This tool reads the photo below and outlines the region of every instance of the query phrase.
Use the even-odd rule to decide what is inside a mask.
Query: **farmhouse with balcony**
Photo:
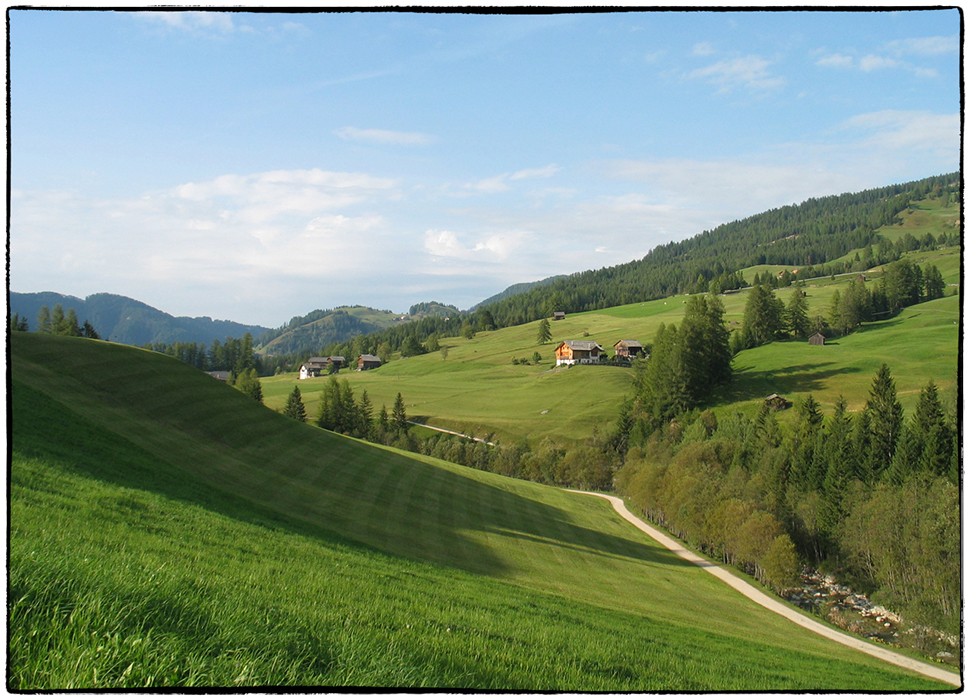
[[[623,357],[629,359],[645,355],[645,349],[639,341],[635,340],[619,340],[614,346],[614,355],[617,357]]]
[[[329,357],[311,357],[308,361],[301,366],[298,378],[302,380],[320,376],[328,371]]]
[[[567,340],[559,344],[556,349],[556,362],[557,366],[563,365],[584,364],[594,364],[600,362],[600,355],[603,351],[602,347],[594,341],[583,341]]]

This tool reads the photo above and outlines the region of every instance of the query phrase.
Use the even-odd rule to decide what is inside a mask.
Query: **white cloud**
[[[230,33],[237,29],[230,14],[222,12],[202,11],[180,11],[176,12],[154,11],[132,13],[136,18],[172,29],[176,29],[189,32],[197,32],[211,30],[224,34]]]
[[[876,112],[858,115],[843,122],[841,129],[850,131],[859,130],[867,134],[860,145],[866,149],[877,149],[889,153],[898,153],[901,157],[908,153],[917,157],[931,155],[943,159],[956,159],[960,140],[960,122],[958,114],[938,114],[916,111],[883,110]]]
[[[827,55],[816,61],[816,65],[825,67],[844,68],[851,68],[854,64],[853,58],[849,55],[837,54],[833,54]]]
[[[888,58],[872,54],[868,54],[859,60],[859,66],[862,71],[869,72],[875,70],[887,68],[895,68],[901,66],[900,62],[893,59]]]
[[[512,174],[508,179],[515,180],[530,178],[548,178],[563,169],[555,164],[551,164],[544,167],[535,169],[523,169]]]
[[[929,56],[955,52],[959,49],[959,39],[956,35],[947,37],[943,36],[912,38],[891,41],[885,45],[885,49],[898,55],[910,54],[915,55]]]
[[[496,193],[506,191],[512,188],[504,182],[509,175],[506,173],[500,175],[495,176],[481,180],[475,183],[469,183],[465,185],[465,189],[474,190],[486,193]]]
[[[706,56],[714,54],[716,51],[713,47],[709,42],[699,42],[694,45],[692,52],[694,55],[701,56]]]
[[[785,85],[785,78],[773,75],[767,70],[771,62],[756,55],[747,56],[724,60],[707,67],[694,70],[687,74],[688,79],[702,79],[718,87],[718,93],[732,92],[735,88],[744,87],[751,91],[765,91],[779,89]]]
[[[406,145],[410,146],[431,144],[435,139],[430,135],[414,132],[403,132],[374,129],[360,129],[353,127],[344,127],[333,131],[334,134],[347,141],[357,141],[378,144]]]
[[[493,262],[505,261],[519,246],[525,233],[521,231],[509,231],[493,234],[471,246],[464,245],[459,239],[457,234],[451,231],[430,229],[425,232],[424,248],[433,257],[449,258],[461,260],[475,260]]]

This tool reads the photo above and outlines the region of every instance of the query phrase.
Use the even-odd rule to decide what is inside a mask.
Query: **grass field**
[[[96,341],[17,333],[11,338],[13,422],[10,494],[8,683],[12,689],[89,688],[159,686],[366,686],[558,690],[697,690],[852,689],[907,691],[943,687],[823,640],[760,609],[695,567],[687,566],[621,520],[606,502],[360,443],[282,417],[186,365],[153,353]]]
[[[527,439],[534,444],[547,437],[566,445],[589,438],[596,430],[607,431],[617,416],[617,405],[631,393],[632,369],[602,366],[583,366],[554,370],[554,348],[562,339],[594,339],[610,353],[616,341],[630,338],[651,343],[659,324],[681,323],[686,296],[680,296],[567,316],[565,320],[551,323],[553,342],[537,345],[538,322],[477,334],[474,339],[446,338],[447,358],[437,353],[395,360],[369,372],[341,371],[337,377],[348,380],[358,397],[366,390],[377,411],[383,403],[390,410],[399,391],[404,397],[408,416],[432,425],[482,437],[490,434],[503,443]],[[716,394],[710,404],[718,411],[756,412],[763,397],[777,392],[794,401],[811,393],[829,409],[841,391],[855,411],[866,402],[872,378],[883,360],[890,364],[905,410],[912,410],[919,391],[932,378],[956,402],[959,297],[949,297],[908,309],[892,320],[864,325],[862,330],[818,349],[802,341],[778,343],[740,353],[734,361],[735,379],[730,386]],[[262,379],[266,406],[281,409],[293,387],[299,385],[309,415],[315,418],[326,377],[298,381],[293,373]],[[808,281],[805,288],[809,316],[828,313],[833,295],[858,276],[854,274]],[[914,260],[936,263],[947,280],[959,280],[959,249],[914,254]],[[740,327],[747,298],[747,290],[723,295],[726,322],[732,330]],[[536,350],[543,356],[540,365],[511,365],[512,358],[530,358]],[[787,304],[791,289],[778,289],[776,296]],[[875,271],[867,284],[873,287],[880,272]]]

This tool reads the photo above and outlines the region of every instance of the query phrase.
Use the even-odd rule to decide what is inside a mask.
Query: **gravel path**
[[[636,527],[682,558],[702,568],[726,583],[753,601],[807,629],[852,648],[901,667],[962,688],[961,676],[944,668],[909,657],[870,643],[822,624],[782,603],[777,599],[765,593],[719,565],[715,564],[684,548],[672,538],[641,520],[627,509],[623,500],[617,497],[598,493],[570,490],[577,493],[597,496],[609,500],[620,515]]]

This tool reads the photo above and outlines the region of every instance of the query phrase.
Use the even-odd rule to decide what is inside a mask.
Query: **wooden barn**
[[[563,365],[584,364],[594,364],[600,362],[600,355],[603,351],[602,347],[594,341],[579,341],[567,340],[559,344],[556,349],[556,362],[557,366]]]
[[[559,311],[555,311],[553,315],[553,320],[556,321],[560,320],[564,320],[566,316],[565,312]]]
[[[643,345],[636,340],[619,340],[614,345],[614,355],[617,357],[623,357],[628,359],[632,359],[636,357],[644,356],[645,352]]]
[[[298,378],[302,380],[320,376],[328,372],[329,357],[311,357],[308,361],[301,366]]]
[[[826,340],[824,334],[817,332],[807,339],[810,345],[824,345]]]
[[[368,354],[363,354],[358,357],[357,364],[357,370],[362,371],[377,368],[381,366],[382,362],[380,358],[374,355]]]

